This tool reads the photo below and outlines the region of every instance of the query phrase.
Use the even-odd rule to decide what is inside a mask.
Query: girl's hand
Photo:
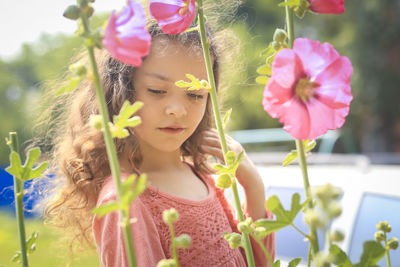
[[[245,190],[260,186],[264,186],[255,166],[246,153],[243,148],[241,144],[226,134],[225,136],[228,148],[228,150],[233,151],[238,155],[240,152],[244,151],[242,160],[236,172],[236,176],[239,182]],[[223,161],[223,152],[220,143],[218,133],[216,129],[210,129],[203,132],[204,139],[201,148],[202,152],[217,157]]]

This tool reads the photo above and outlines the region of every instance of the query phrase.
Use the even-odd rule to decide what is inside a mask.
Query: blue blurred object
[[[15,208],[13,178],[10,174],[5,171],[6,166],[0,167],[0,211],[9,213],[15,215]],[[35,189],[33,192],[24,194],[24,213],[25,217],[31,217],[38,216],[32,210],[35,200],[38,198],[39,194]],[[33,180],[31,180],[24,183],[24,189],[29,188]]]
[[[392,227],[392,231],[387,234],[388,238],[395,237],[400,238],[400,198],[370,193],[364,193],[361,202],[353,228],[353,232],[349,249],[349,257],[352,262],[358,262],[361,256],[363,243],[368,240],[374,240],[374,233],[378,231],[376,228],[376,224],[381,221],[387,221]],[[391,267],[400,267],[400,254],[399,249],[395,250],[390,250]],[[377,264],[380,266],[386,266],[386,260],[385,257]]]

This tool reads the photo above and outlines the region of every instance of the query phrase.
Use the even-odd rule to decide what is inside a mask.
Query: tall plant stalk
[[[308,176],[307,163],[305,155],[304,144],[302,140],[296,140],[296,147],[298,154],[300,166],[302,173],[304,189],[307,199],[312,199],[311,190]],[[294,38],[294,13],[291,7],[286,5],[285,9],[286,13],[286,23],[288,35],[288,44],[289,48],[293,48]],[[319,246],[317,232],[315,226],[310,226],[310,234],[311,238],[310,241],[310,245],[314,254],[319,251]],[[311,209],[313,206],[312,201],[309,201],[308,205]],[[290,0],[284,0],[287,2]]]
[[[228,149],[226,141],[221,117],[218,105],[218,100],[216,90],[215,80],[214,78],[211,60],[209,48],[210,46],[210,40],[207,39],[205,27],[205,22],[203,10],[202,0],[197,0],[198,6],[198,17],[200,32],[201,40],[206,67],[208,79],[211,88],[210,92],[210,96],[212,104],[214,116],[219,137],[222,149],[224,156],[224,160],[226,163],[226,156]],[[244,247],[248,264],[248,266],[253,267],[255,266],[255,263],[252,248],[250,241],[249,234],[243,232],[244,243]],[[240,222],[244,221],[244,217],[239,197],[236,181],[237,180],[233,179],[231,187],[232,187],[233,194],[235,202],[235,205],[238,216]]]
[[[24,220],[23,204],[24,186],[24,181],[20,180],[15,176],[13,176],[14,186],[15,205],[18,230],[18,234],[20,243],[21,251],[21,259],[23,267],[27,267],[29,266],[28,262],[27,251],[26,238],[26,234]],[[15,151],[15,152],[19,153],[19,146],[17,134],[16,132],[9,132],[9,138],[11,151]]]
[[[97,65],[94,54],[94,46],[87,46],[91,67],[93,74],[93,80],[100,113],[104,130],[103,132],[105,141],[107,154],[110,164],[110,169],[116,185],[118,201],[121,201],[122,195],[120,175],[120,169],[117,154],[109,126],[109,115],[102,86],[100,80]],[[121,210],[122,218],[122,224],[123,232],[126,248],[126,253],[128,257],[128,262],[131,267],[137,267],[133,241],[129,219],[129,211]],[[83,17],[82,21],[85,32],[85,36],[90,36],[89,22],[87,18]]]

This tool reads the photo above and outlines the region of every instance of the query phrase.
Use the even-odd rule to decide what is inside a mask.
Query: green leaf
[[[314,140],[304,140],[303,143],[305,151],[306,152],[308,152],[312,150],[316,145],[316,141]]]
[[[280,267],[280,260],[278,260],[274,262],[271,267]]]
[[[45,171],[49,164],[48,162],[43,162],[37,167],[33,169],[32,170],[29,174],[28,178],[26,179],[29,180],[34,179],[40,177],[44,171]]]
[[[208,81],[204,80],[198,80],[197,78],[190,74],[186,74],[186,77],[190,79],[192,81],[190,82],[186,82],[182,80],[175,82],[175,85],[182,88],[188,88],[189,91],[196,90],[201,90],[203,89],[209,91],[211,89],[209,84]]]
[[[271,196],[267,201],[267,208],[276,215],[276,220],[262,219],[256,221],[254,225],[265,227],[267,230],[268,234],[279,230],[283,228],[292,224],[295,218],[299,212],[308,202],[307,200],[300,205],[300,194],[296,193],[292,195],[291,210],[285,210],[282,205],[279,199],[276,195]]]
[[[223,128],[225,129],[227,125],[227,123],[228,123],[232,112],[232,108],[230,108],[225,114],[223,121]]]
[[[10,161],[11,165],[5,169],[6,171],[17,178],[22,179],[23,167],[22,169],[20,157],[18,153],[14,151],[12,151],[10,155]]]
[[[339,267],[353,267],[353,265],[344,251],[338,246],[334,244],[333,243],[330,247],[330,255],[331,253],[334,257],[333,258],[333,262],[331,262]]]
[[[131,105],[129,101],[127,99],[123,104],[119,113],[119,114],[114,116],[113,119],[114,123],[109,123],[113,139],[114,138],[119,138],[121,139],[126,137],[130,135],[127,129],[124,128],[128,127],[135,127],[141,123],[141,118],[137,116],[132,117],[132,115],[138,111],[143,105],[143,102],[137,101],[133,104]]]
[[[36,242],[39,235],[39,232],[35,231],[36,232],[33,232],[26,242],[28,251],[28,253],[33,253],[36,249]]]
[[[375,267],[377,262],[384,256],[385,252],[385,250],[381,243],[374,241],[365,241],[363,245],[363,252],[360,258],[360,262],[359,263],[354,266],[356,267]]]
[[[130,204],[145,190],[147,186],[146,183],[146,175],[144,174],[140,175],[139,179],[137,181],[137,177],[135,174],[131,174],[122,184],[122,202],[121,200],[123,207],[124,208],[128,209]]]
[[[266,57],[270,56],[275,53],[275,51],[272,46],[272,44],[271,42],[268,46],[268,47],[261,51],[260,56],[262,57]]]
[[[266,85],[268,82],[270,78],[266,76],[258,76],[255,81],[257,81],[255,82],[262,85]]]
[[[101,218],[105,216],[107,214],[117,210],[121,209],[121,205],[120,204],[115,202],[110,202],[112,203],[107,203],[102,205],[98,207],[93,209],[92,212],[93,214],[97,214],[98,217]]]
[[[288,6],[299,6],[300,4],[300,0],[291,0],[287,1],[279,3],[278,7],[279,6],[281,7]]]
[[[12,263],[13,262],[21,263],[21,251],[17,251],[16,254],[15,253],[11,259]]]
[[[226,165],[229,167],[233,166],[235,162],[236,156],[236,155],[234,151],[228,151],[225,156],[226,160]]]
[[[298,154],[296,150],[292,150],[283,160],[282,162],[282,166],[284,167],[288,165],[295,160],[298,156]]]
[[[295,267],[301,262],[302,258],[295,258],[293,259],[289,262],[288,267]]]
[[[56,90],[56,95],[58,96],[60,95],[69,93],[75,90],[79,84],[81,80],[81,77],[73,77],[69,76],[68,79],[68,84],[64,86],[57,91]]]
[[[266,75],[271,76],[272,74],[272,69],[270,65],[263,65],[257,68],[257,73],[261,75]]]

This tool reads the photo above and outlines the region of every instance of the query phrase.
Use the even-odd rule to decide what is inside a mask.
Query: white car
[[[341,216],[333,221],[331,229],[344,231],[345,239],[339,245],[348,255],[352,263],[358,263],[361,255],[363,242],[369,240],[374,240],[374,235],[376,231],[376,224],[380,221],[387,220],[392,227],[392,232],[388,234],[388,238],[393,237],[400,238],[400,165],[369,165],[368,158],[361,156],[340,156],[332,154],[319,155],[314,153],[308,160],[313,163],[308,166],[308,170],[311,187],[329,183],[342,189],[343,193],[340,199],[343,210]],[[290,209],[291,195],[296,192],[300,193],[304,202],[303,181],[300,167],[295,164],[284,167],[277,165],[269,165],[273,161],[279,161],[284,158],[285,154],[249,154],[256,164],[264,182],[267,196],[277,195],[281,201],[285,209]],[[306,266],[308,244],[298,232],[289,226],[276,232],[276,244],[277,254],[276,259],[280,259],[283,266],[287,266],[287,262],[296,257],[304,258],[299,266]],[[391,267],[400,267],[400,249],[390,251]],[[301,211],[295,220],[295,225],[307,234],[308,228],[302,217],[303,213]],[[320,248],[324,246],[324,237],[319,234]],[[377,265],[386,267],[386,261],[384,257]],[[228,199],[232,199],[231,192],[226,192]],[[243,200],[243,191],[240,187],[239,194]]]

